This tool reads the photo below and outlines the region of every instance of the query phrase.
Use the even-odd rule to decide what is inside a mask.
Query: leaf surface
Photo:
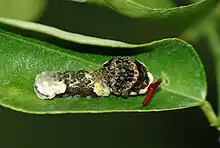
[[[79,38],[74,38],[71,40],[76,40],[74,44],[81,43],[78,41],[88,42],[88,44],[95,43],[94,45],[99,46],[98,50],[105,50],[107,45],[108,48],[123,50],[128,50],[129,46],[133,50],[140,50],[143,52],[135,55],[136,58],[146,64],[153,75],[154,75],[155,79],[162,78],[163,82],[161,86],[154,95],[150,104],[145,107],[141,107],[141,103],[145,96],[143,95],[123,99],[119,97],[113,96],[88,99],[84,98],[78,99],[63,99],[57,98],[53,100],[40,100],[35,94],[33,90],[34,77],[39,73],[46,70],[77,70],[82,69],[91,70],[99,68],[101,64],[112,57],[109,56],[99,55],[75,52],[71,49],[67,49],[29,37],[19,35],[9,32],[4,29],[0,29],[0,84],[0,104],[15,110],[31,113],[42,114],[49,113],[53,114],[58,113],[101,112],[136,112],[159,111],[186,108],[199,105],[204,102],[207,93],[206,80],[203,67],[199,58],[192,46],[178,39],[173,38],[157,41],[150,43],[137,45],[114,41],[82,36]]]
[[[201,0],[198,2],[185,6],[176,7],[170,8],[153,8],[149,7],[150,3],[151,2],[147,2],[144,0],[86,0],[80,2],[86,2],[90,3],[99,4],[106,6],[112,9],[113,10],[130,17],[143,18],[167,18],[171,19],[172,18],[183,19],[177,17],[191,15],[193,14],[198,16],[202,14],[198,12],[203,12],[205,11],[217,1],[213,0]]]

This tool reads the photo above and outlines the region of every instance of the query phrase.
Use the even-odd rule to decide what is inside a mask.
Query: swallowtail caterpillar
[[[131,57],[115,57],[105,62],[100,69],[95,70],[91,71],[82,70],[76,71],[68,71],[62,72],[58,71],[50,72],[43,72],[37,75],[35,79],[34,85],[34,89],[37,96],[41,99],[52,99],[55,97],[88,97],[108,96],[112,94],[118,96],[125,98],[129,97],[131,95],[135,95],[146,94],[146,97],[142,103],[143,106],[147,105],[151,98],[153,93],[157,87],[161,84],[161,79],[157,80],[154,84],[153,79],[153,75],[149,72],[147,67],[142,63],[136,59]]]

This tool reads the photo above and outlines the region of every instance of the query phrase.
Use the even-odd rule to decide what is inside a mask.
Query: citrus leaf
[[[173,1],[171,0],[146,0],[148,1],[144,0],[136,0],[136,3],[138,3],[144,6],[146,6],[152,8],[169,8],[173,7]]]
[[[69,49],[62,48],[58,46],[29,37],[27,37],[15,34],[2,27],[0,31],[0,84],[0,105],[16,110],[29,113],[43,114],[48,113],[52,114],[65,113],[81,113],[90,112],[94,113],[103,112],[139,112],[156,111],[171,110],[191,107],[200,105],[204,102],[207,92],[205,76],[203,67],[198,56],[195,52],[192,46],[178,39],[165,39],[146,44],[132,45],[120,42],[100,39],[90,37],[80,36],[80,38],[74,38],[71,40],[78,40],[73,44],[77,44],[79,40],[89,44],[92,42],[99,45],[97,50],[104,50],[108,48],[127,51],[129,47],[136,48],[131,50],[141,51],[141,53],[136,54],[135,57],[144,63],[149,67],[150,72],[154,75],[155,79],[162,78],[163,82],[161,86],[154,95],[150,104],[145,107],[141,107],[141,103],[145,96],[143,95],[131,97],[124,99],[115,96],[103,97],[88,99],[84,98],[76,99],[68,99],[56,98],[53,100],[41,100],[34,94],[33,85],[35,76],[41,72],[47,70],[77,70],[82,69],[91,70],[99,68],[101,64],[110,58],[110,56],[76,52]],[[122,48],[124,45],[125,49]]]
[[[142,0],[83,0],[80,2],[85,3],[96,4],[105,8],[111,9],[110,13],[105,13],[107,19],[105,20],[106,24],[99,20],[103,17],[99,16],[93,21],[98,22],[93,24],[101,24],[99,28],[90,26],[94,30],[99,33],[94,33],[95,31],[90,31],[85,32],[86,28],[82,31],[76,31],[84,34],[88,32],[89,36],[90,35],[98,34],[96,36],[103,38],[107,36],[111,39],[116,40],[121,40],[121,41],[139,44],[140,43],[150,42],[156,40],[169,37],[178,37],[189,27],[201,19],[207,14],[212,11],[216,4],[216,0],[200,0],[197,2],[184,6],[175,7],[169,8],[161,8],[153,7],[148,3],[152,3],[150,1]],[[119,15],[116,16],[113,12],[117,12]],[[113,21],[108,21],[109,19]],[[110,30],[112,31],[105,31]],[[101,26],[104,25],[104,27]]]
[[[103,5],[108,7],[115,11],[128,16],[130,17],[141,18],[167,18],[171,19],[175,18],[180,20],[183,18],[179,18],[177,17],[191,15],[195,15],[199,17],[203,11],[206,11],[210,6],[213,7],[213,4],[216,3],[216,0],[201,0],[198,2],[185,6],[176,7],[170,8],[153,8],[149,7],[149,2],[146,3],[145,0],[87,0],[83,1],[80,2],[82,2],[93,3]],[[190,18],[188,18],[192,20],[194,19]]]
[[[110,40],[97,38],[83,35],[80,34],[67,32],[53,27],[40,24],[32,22],[30,22],[14,19],[0,17],[0,23],[6,25],[12,26],[20,28],[27,30],[33,31],[37,32],[42,33],[53,36],[60,39],[70,41],[76,43],[90,45],[102,46],[111,47],[122,47],[120,48],[136,47],[136,45],[134,45],[117,41]]]

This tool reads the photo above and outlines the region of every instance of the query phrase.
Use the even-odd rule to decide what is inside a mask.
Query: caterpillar
[[[85,70],[71,71],[72,70],[61,72],[63,71],[46,71],[42,72],[35,77],[34,86],[34,90],[37,96],[41,99],[52,99],[56,97],[85,97],[89,98],[93,97],[108,96],[112,94],[118,96],[125,98],[131,96],[143,94],[148,94],[142,104],[145,106],[149,101],[151,97],[153,92],[161,83],[161,78],[153,84],[153,76],[148,70],[147,66],[142,63],[138,60],[132,57],[114,57],[107,61],[98,69],[90,71]]]

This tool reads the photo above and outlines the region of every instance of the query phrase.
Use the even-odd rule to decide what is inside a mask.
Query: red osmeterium
[[[152,97],[154,91],[158,88],[162,81],[160,78],[159,80],[158,80],[155,82],[151,84],[150,85],[148,88],[145,99],[143,100],[142,105],[145,106],[148,104]]]

